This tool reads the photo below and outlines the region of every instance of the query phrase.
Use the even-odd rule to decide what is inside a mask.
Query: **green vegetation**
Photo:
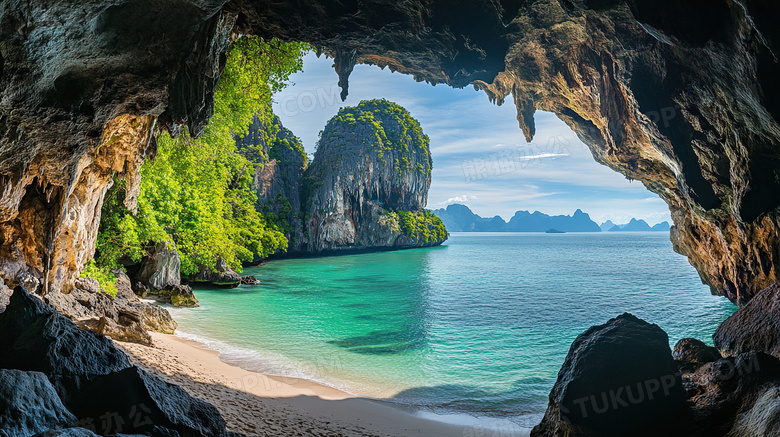
[[[116,297],[117,291],[116,284],[117,280],[115,275],[106,268],[99,268],[93,260],[87,264],[81,276],[82,278],[91,277],[97,280],[100,285],[100,290],[112,297]]]
[[[123,181],[118,181],[108,194],[103,209],[96,254],[97,265],[105,269],[140,261],[149,246],[171,239],[176,243],[182,262],[181,271],[183,275],[192,275],[203,267],[213,267],[220,256],[235,270],[241,271],[241,262],[287,249],[287,240],[280,230],[255,209],[256,195],[252,188],[254,168],[267,157],[252,154],[252,161],[237,151],[235,138],[246,135],[255,115],[263,122],[272,119],[271,104],[272,94],[284,88],[291,74],[302,69],[302,55],[307,48],[305,44],[267,41],[254,37],[244,37],[235,42],[228,53],[228,60],[214,97],[215,111],[201,138],[194,139],[185,131],[176,140],[165,133],[159,134],[157,157],[143,164],[137,214],[133,214],[122,205],[126,188]]]
[[[408,111],[399,105],[384,99],[376,99],[361,102],[355,107],[342,108],[328,123],[325,130],[321,132],[320,140],[343,145],[359,132],[358,127],[370,129],[364,140],[370,143],[364,145],[376,152],[383,164],[386,159],[385,155],[392,153],[394,157],[394,170],[400,174],[414,170],[422,174],[430,175],[432,167],[432,160],[429,149],[429,137],[423,133],[420,123],[410,115]],[[410,166],[413,160],[418,162],[414,169]]]
[[[446,240],[449,235],[442,221],[429,210],[425,210],[418,212],[397,211],[400,227],[404,235],[421,242],[428,244]]]

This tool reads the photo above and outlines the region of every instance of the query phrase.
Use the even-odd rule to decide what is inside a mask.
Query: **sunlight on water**
[[[712,296],[684,257],[673,253],[667,233],[541,234],[457,234],[453,235],[443,247],[369,254],[274,261],[244,273],[256,275],[263,284],[231,290],[196,289],[202,308],[174,310],[182,336],[200,341],[221,352],[222,360],[252,370],[283,376],[304,377],[360,395],[380,397],[440,414],[457,413],[501,417],[526,425],[537,422],[571,342],[581,331],[628,311],[667,330],[671,344],[690,335],[709,342],[716,327],[736,309],[728,300]]]

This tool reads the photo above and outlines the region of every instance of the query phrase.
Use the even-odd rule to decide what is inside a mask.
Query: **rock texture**
[[[404,108],[385,100],[363,101],[355,108],[343,108],[328,123],[322,133],[314,159],[307,169],[302,182],[302,199],[308,218],[304,223],[306,236],[306,251],[312,253],[351,250],[432,246],[440,244],[446,239],[446,234],[425,240],[409,234],[402,224],[403,212],[422,213],[427,201],[427,196],[431,181],[432,160],[427,137],[419,125]],[[441,224],[440,220],[431,215],[433,221]]]
[[[181,277],[180,273],[181,261],[175,245],[172,241],[158,243],[144,258],[138,271],[135,278],[148,288],[154,290],[163,290],[172,288],[181,284]]]
[[[16,370],[0,370],[0,415],[0,429],[4,437],[27,437],[53,428],[67,426],[76,422],[76,417],[66,409],[51,383],[43,373],[37,372],[27,372]]]
[[[192,278],[192,282],[211,284],[219,287],[232,288],[238,287],[242,281],[241,275],[240,275],[227,265],[224,259],[218,258],[215,268],[204,268]]]
[[[719,326],[713,336],[714,344],[726,354],[732,355],[753,350],[761,351],[774,356],[780,359],[780,283],[775,283],[759,293],[746,305],[738,310]]]
[[[706,364],[694,373],[682,376],[689,399],[691,414],[691,422],[696,436],[767,436],[775,434],[752,433],[759,429],[776,429],[780,419],[775,399],[770,398],[780,387],[780,360],[760,352],[753,351]]]
[[[226,437],[230,434],[225,428],[225,423],[216,408],[199,399],[193,398],[180,388],[167,383],[130,364],[126,355],[104,336],[78,328],[68,319],[35,297],[31,296],[22,287],[16,287],[7,310],[0,317],[0,369],[15,369],[22,372],[7,374],[18,379],[15,391],[7,386],[4,371],[0,376],[0,408],[16,408],[19,414],[10,418],[16,422],[38,427],[34,432],[44,431],[47,426],[75,425],[90,426],[101,435],[120,433],[153,435],[210,436]],[[72,435],[85,435],[82,431],[74,430]],[[108,414],[112,421],[100,420]],[[49,378],[45,383],[41,378]],[[20,406],[19,400],[26,402]]]
[[[741,304],[778,279],[778,237],[780,108],[777,55],[780,35],[774,24],[780,5],[768,1],[698,0],[692,3],[647,0],[409,1],[403,2],[318,0],[306,2],[159,0],[106,5],[102,2],[48,4],[12,1],[1,1],[0,110],[0,236],[1,277],[12,282],[16,272],[31,267],[42,273],[44,293],[57,286],[67,290],[92,251],[100,203],[114,171],[131,179],[131,194],[136,184],[138,163],[155,149],[151,134],[155,126],[175,132],[186,123],[198,135],[211,112],[213,91],[221,66],[220,58],[232,36],[242,33],[309,42],[332,57],[345,95],[350,73],[356,63],[376,64],[429,82],[461,87],[473,84],[499,104],[511,95],[517,109],[519,126],[530,141],[535,132],[533,113],[538,109],[555,112],[588,144],[596,160],[647,186],[669,204],[675,224],[671,234],[676,249],[687,256],[713,290]]]
[[[264,123],[256,117],[249,129],[250,133],[238,142],[238,147],[243,151],[255,150],[249,155],[257,162],[264,160],[268,162],[258,166],[254,176],[254,188],[258,196],[257,207],[268,217],[269,212],[274,214],[284,229],[288,242],[288,253],[300,253],[305,246],[304,225],[304,216],[301,205],[301,180],[308,165],[308,158],[300,140],[275,117],[269,123]],[[269,131],[274,135],[266,135]]]
[[[623,314],[603,325],[591,327],[574,341],[558,375],[558,379],[551,392],[549,405],[542,422],[533,429],[531,436],[639,436],[684,435],[688,430],[684,425],[686,410],[683,386],[671,354],[666,333],[656,325],[652,325],[629,314]]]
[[[693,372],[705,364],[716,361],[723,357],[717,348],[707,345],[703,342],[697,339],[691,338],[683,338],[676,343],[673,349],[672,355],[677,364],[679,370],[683,373],[688,373]]]

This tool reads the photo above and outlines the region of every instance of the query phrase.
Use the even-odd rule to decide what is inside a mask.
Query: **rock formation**
[[[693,338],[683,338],[676,343],[673,349],[672,355],[677,364],[679,370],[683,373],[690,373],[695,371],[707,363],[714,362],[722,358],[720,351],[716,347],[709,346],[700,340]]]
[[[756,350],[780,358],[780,281],[768,287],[755,296],[748,304],[738,310],[719,326],[713,336],[714,345],[729,355]]]
[[[507,224],[499,215],[490,219],[481,217],[475,214],[465,205],[453,204],[444,209],[439,209],[432,212],[444,221],[443,222],[449,231],[458,232],[545,232],[551,229],[567,232],[601,232],[601,228],[590,219],[589,215],[577,209],[571,217],[562,215],[552,216],[536,211],[532,213],[525,211],[517,211]]]
[[[238,287],[241,284],[242,280],[241,276],[229,267],[223,258],[219,258],[214,269],[208,268],[204,268],[192,278],[192,282],[211,284],[219,287],[232,288]]]
[[[136,275],[136,279],[146,286],[149,290],[166,290],[181,284],[180,267],[181,269],[181,261],[175,245],[172,241],[158,243],[144,258]]]
[[[628,436],[686,435],[681,424],[686,412],[683,386],[672,357],[666,333],[656,325],[652,325],[629,314],[623,314],[603,325],[591,327],[574,341],[558,375],[558,379],[550,394],[550,403],[541,424],[533,428],[532,437],[613,436]]]
[[[103,436],[122,432],[130,434],[207,436],[224,437],[231,435],[225,428],[225,422],[214,406],[192,397],[179,387],[171,385],[130,364],[126,355],[104,336],[77,328],[74,323],[35,297],[31,296],[21,287],[16,287],[6,312],[0,315],[0,370],[3,374],[0,380],[1,408],[22,409],[15,415],[0,417],[0,423],[10,420],[2,430],[34,426],[33,432],[45,431],[49,427],[78,426],[91,427]],[[108,413],[117,418],[110,427],[99,419]],[[6,376],[17,380],[15,386],[9,388]],[[33,435],[21,428],[15,435]],[[15,401],[25,401],[23,408]]]
[[[431,181],[432,160],[427,137],[417,121],[402,107],[386,100],[361,101],[355,108],[343,108],[327,124],[322,133],[314,159],[306,171],[301,184],[302,200],[307,216],[304,222],[306,238],[306,251],[310,253],[388,248],[425,247],[441,244],[448,237],[439,219],[424,210]]]
[[[308,158],[300,140],[275,117],[268,123],[264,123],[256,117],[249,129],[249,134],[238,142],[239,149],[257,162],[266,161],[263,165],[258,165],[254,177],[254,188],[258,196],[258,210],[265,214],[266,218],[282,227],[288,239],[288,253],[297,253],[302,252],[305,244],[303,220],[304,216],[301,206],[301,180],[308,165]]]

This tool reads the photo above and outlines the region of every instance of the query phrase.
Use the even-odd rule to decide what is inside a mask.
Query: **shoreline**
[[[528,430],[497,422],[480,425],[477,417],[471,424],[462,417],[459,424],[442,422],[431,414],[416,415],[381,400],[354,396],[338,389],[300,378],[272,376],[246,370],[223,362],[216,351],[207,348],[202,344],[173,335],[151,333],[155,346],[151,347],[128,343],[114,342],[128,353],[133,363],[169,382],[180,386],[191,394],[213,404],[222,414],[231,430],[253,436],[343,435],[348,436],[410,436],[457,437],[474,436],[501,430],[513,437],[527,435]]]

